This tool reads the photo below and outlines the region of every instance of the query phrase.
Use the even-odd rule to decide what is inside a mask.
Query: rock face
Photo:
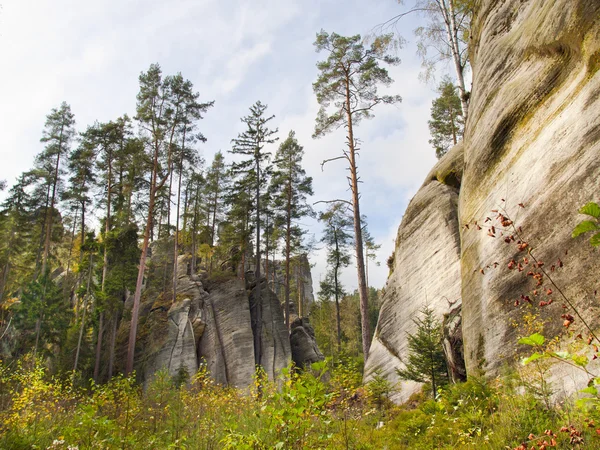
[[[171,376],[175,376],[182,370],[189,375],[193,375],[198,368],[198,356],[197,345],[203,335],[206,324],[203,308],[206,295],[201,282],[197,277],[189,277],[186,272],[186,258],[182,255],[178,260],[178,300],[174,302],[161,302],[160,296],[150,304],[150,310],[143,308],[146,312],[142,332],[145,342],[141,366],[144,381],[150,380],[155,372],[160,369],[167,369]],[[147,305],[151,302],[143,302]]]
[[[492,209],[503,208],[522,230],[521,237],[534,248],[534,254],[541,260],[555,265],[560,257],[566,266],[553,275],[583,315],[598,325],[598,308],[593,306],[587,293],[597,287],[598,259],[584,238],[573,240],[569,234],[580,219],[576,211],[586,202],[599,200],[600,156],[600,3],[596,0],[518,1],[498,2],[487,0],[482,3],[475,20],[473,63],[473,93],[465,142],[465,173],[460,198],[460,216],[463,223],[486,219]],[[467,370],[471,372],[480,368],[490,375],[498,374],[502,366],[515,358],[517,334],[523,331],[512,322],[521,323],[524,309],[514,307],[514,302],[532,286],[521,273],[504,270],[474,271],[497,260],[505,264],[509,259],[522,257],[514,245],[506,245],[503,240],[465,229],[462,234],[463,330]],[[562,327],[559,320],[561,299],[557,298],[557,304],[541,312],[543,318],[555,318],[545,329],[547,335],[557,334]]]
[[[284,321],[282,308],[279,300],[273,291],[268,289],[264,278],[260,284],[261,292],[262,325],[261,330],[261,364],[270,379],[276,379],[281,369],[287,366],[291,360],[291,355],[289,334]],[[250,305],[254,305],[257,288],[255,282],[249,297]]]
[[[207,326],[204,335],[200,341],[199,352],[200,357],[205,359],[209,373],[216,382],[239,387],[245,387],[251,384],[254,373],[254,360],[253,337],[250,321],[250,312],[247,294],[243,282],[237,278],[234,278],[216,283],[207,284],[208,293],[203,309]]]
[[[598,302],[592,294],[597,288],[599,259],[585,238],[571,239],[571,231],[582,218],[576,211],[589,201],[599,201],[600,156],[600,3],[596,0],[505,0],[481,0],[475,10],[470,48],[473,73],[473,86],[464,141],[464,171],[461,178],[457,210],[447,206],[456,196],[447,185],[435,184],[430,175],[409,206],[398,233],[394,270],[389,280],[376,334],[366,366],[368,376],[378,369],[391,380],[396,380],[393,369],[400,364],[406,348],[406,333],[411,331],[410,319],[426,301],[441,314],[448,307],[440,299],[443,294],[450,302],[462,297],[462,331],[467,374],[480,373],[496,377],[503,366],[513,364],[519,352],[517,338],[525,333],[523,315],[533,313],[544,323],[545,336],[559,335],[562,328],[562,299],[555,294],[554,304],[543,308],[522,304],[521,295],[530,293],[536,284],[526,275],[532,268],[517,247],[519,240],[527,242],[539,260],[544,261],[553,278],[594,329],[600,325]],[[576,375],[565,376],[565,365],[555,365],[553,389],[573,392],[578,381]],[[507,264],[511,259],[524,264],[522,272],[508,269]],[[513,221],[516,227],[498,225],[498,213]],[[539,290],[551,287],[545,276]],[[453,156],[447,155],[436,167],[446,164]],[[397,400],[402,400],[411,389],[406,387]],[[571,329],[580,329],[580,321],[577,317]],[[549,298],[533,298],[533,305]],[[517,235],[514,241],[504,242],[511,235]],[[484,228],[479,231],[475,222]]]
[[[297,366],[303,368],[316,362],[324,360],[324,357],[317,346],[314,329],[310,323],[308,318],[298,318],[291,323],[290,343],[291,347],[292,359]]]
[[[145,385],[150,381],[157,370],[166,369],[171,376],[177,376],[183,371],[190,377],[197,371],[200,363],[206,364],[209,374],[218,383],[243,388],[252,384],[255,371],[253,332],[250,306],[254,301],[255,286],[253,291],[247,290],[244,282],[233,275],[216,278],[188,274],[188,257],[180,256],[178,260],[177,295],[175,302],[171,300],[172,295],[161,291],[165,281],[170,279],[169,274],[164,268],[169,259],[161,249],[168,249],[168,245],[157,244],[151,263],[148,287],[144,293],[141,307],[135,367]],[[276,379],[282,368],[286,367],[291,360],[290,341],[279,300],[275,294],[266,288],[266,283],[263,278],[261,299],[262,319],[261,345],[262,351],[261,363],[269,379]],[[117,365],[121,366],[126,354],[126,344],[129,331],[129,323],[123,320],[119,333],[119,349]],[[131,308],[131,301],[125,306]]]
[[[387,282],[377,325],[365,368],[365,380],[368,381],[378,372],[394,384],[399,383],[400,387],[391,400],[402,403],[413,393],[420,389],[420,384],[410,381],[400,381],[395,370],[404,367],[402,360],[408,356],[407,334],[414,334],[417,329],[413,319],[419,317],[420,311],[426,303],[434,310],[440,321],[451,305],[461,303],[459,220],[458,216],[458,188],[462,175],[462,146],[457,146],[436,165],[421,188],[409,204],[398,232],[392,272]]]

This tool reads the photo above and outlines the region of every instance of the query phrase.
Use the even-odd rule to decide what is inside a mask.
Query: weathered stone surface
[[[459,302],[445,314],[442,325],[443,337],[442,343],[450,376],[452,382],[456,383],[466,381],[467,377],[466,369],[464,359],[464,353],[462,331],[462,306]]]
[[[308,316],[310,307],[315,301],[313,289],[313,284],[310,263],[306,254],[302,254],[291,258],[290,265],[290,277],[291,281],[290,290],[290,308],[294,311],[296,316],[300,314],[304,317]],[[282,302],[284,302],[285,276],[285,261],[274,260],[268,262],[269,270],[269,288],[275,292]],[[266,273],[265,268],[265,263],[263,260],[263,274]]]
[[[204,358],[211,377],[218,383],[244,388],[251,384],[254,373],[254,360],[253,337],[250,321],[250,313],[248,299],[243,282],[237,278],[211,282],[207,284],[208,295],[204,303],[204,315],[207,326],[200,342],[199,351],[200,358]]]
[[[484,0],[478,9],[474,21],[472,58],[473,62],[473,91],[465,140],[465,169],[459,204],[461,222],[484,221],[493,209],[503,208],[522,230],[521,237],[533,246],[535,255],[549,265],[561,258],[566,266],[552,275],[583,315],[597,328],[599,321],[597,301],[593,302],[589,294],[597,288],[599,259],[584,238],[574,240],[569,236],[575,224],[583,218],[577,214],[578,208],[589,201],[598,201],[600,171],[600,4],[597,0],[503,1]],[[514,245],[507,245],[501,237],[492,238],[471,228],[462,232],[462,265],[463,331],[467,369],[470,374],[480,368],[491,376],[498,374],[504,365],[513,362],[518,350],[517,337],[525,331],[519,326],[528,307],[515,308],[514,301],[533,287],[522,272],[506,270],[506,263],[512,258],[522,257]],[[543,320],[551,318],[544,332],[549,336],[560,332],[561,299],[557,297],[551,307],[533,309]],[[499,267],[481,274],[478,270],[499,261]]]
[[[261,288],[262,321],[261,344],[262,353],[261,364],[269,379],[274,380],[277,378],[282,368],[286,367],[291,360],[291,355],[289,334],[284,321],[282,308],[279,300],[273,291],[267,288],[264,278],[260,284]],[[257,287],[253,287],[249,299],[250,304],[253,305]]]
[[[426,301],[440,314],[446,309],[440,299],[443,294],[450,302],[462,297],[462,329],[467,372],[496,376],[519,356],[518,336],[527,333],[522,320],[526,313],[538,315],[547,337],[559,335],[563,329],[561,317],[563,301],[555,292],[553,305],[542,308],[514,303],[523,294],[529,294],[534,287],[526,274],[530,269],[509,271],[507,264],[512,258],[524,262],[515,242],[507,244],[504,239],[510,234],[517,234],[515,229],[503,231],[495,220],[499,210],[520,228],[516,239],[527,241],[538,259],[545,262],[556,282],[595,330],[600,324],[598,301],[591,295],[597,288],[599,259],[585,238],[571,239],[571,231],[582,218],[576,211],[586,202],[599,200],[600,157],[600,3],[596,0],[505,0],[481,0],[475,10],[470,48],[473,72],[473,85],[464,140],[464,173],[457,177],[461,162],[450,155],[440,161],[408,207],[398,234],[393,275],[389,278],[376,334],[366,366],[367,379],[377,369],[394,382],[395,370],[406,351],[406,332],[411,332],[410,319]],[[553,390],[571,394],[585,384],[583,371],[568,373],[568,366],[559,364],[553,368]],[[448,206],[457,199],[448,186],[460,187],[459,206]],[[494,237],[488,235],[488,229],[477,230],[476,221],[483,227],[496,226]],[[405,399],[415,386],[406,386],[396,400]],[[577,316],[571,330],[581,330],[581,321]],[[565,267],[551,271],[560,257]],[[546,276],[541,291],[550,286]],[[533,297],[535,306],[543,299]],[[460,266],[455,262],[460,251]]]
[[[198,370],[198,350],[197,346],[206,326],[202,309],[206,295],[202,285],[198,278],[187,275],[186,266],[186,256],[180,256],[178,260],[178,296],[176,302],[161,302],[160,298],[153,302],[143,302],[151,307],[142,309],[145,329],[142,334],[147,336],[141,359],[142,378],[146,383],[158,369],[167,369],[170,375],[175,376],[183,369],[190,377]]]
[[[324,360],[324,356],[320,351],[316,342],[315,333],[313,328],[308,318],[298,318],[291,323],[291,329],[290,340],[292,359],[297,366],[302,368],[313,363]]]
[[[458,207],[458,190],[455,186],[461,178],[462,146],[458,145],[450,151],[434,168],[428,176],[424,184],[409,204],[398,231],[393,270],[386,284],[384,297],[375,334],[365,366],[365,382],[378,372],[392,382],[400,384],[400,390],[395,393],[392,400],[399,402],[407,400],[410,395],[420,389],[420,384],[410,381],[400,381],[395,370],[403,367],[402,359],[408,356],[407,334],[416,333],[416,327],[412,319],[416,318],[424,305],[428,304],[435,312],[440,321],[452,304],[460,303],[460,253]],[[443,184],[440,180],[452,179],[451,185]],[[455,173],[450,178],[449,173]]]

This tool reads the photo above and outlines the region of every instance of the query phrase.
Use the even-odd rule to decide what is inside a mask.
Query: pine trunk
[[[350,80],[346,78],[346,108],[347,116],[349,157],[350,167],[350,181],[352,194],[352,198],[354,222],[355,242],[358,282],[358,287],[360,302],[361,322],[362,344],[364,359],[367,359],[370,346],[370,328],[368,318],[368,301],[365,272],[361,219],[360,212],[358,183],[355,148],[355,142],[353,134],[353,126],[351,109],[350,88]]]

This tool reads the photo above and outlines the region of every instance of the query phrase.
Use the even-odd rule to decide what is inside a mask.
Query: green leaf
[[[572,359],[575,364],[579,366],[584,367],[588,365],[589,359],[584,355],[573,355]]]
[[[519,339],[518,343],[533,346],[539,346],[545,343],[545,337],[539,333],[535,333],[531,335],[530,336]]]
[[[571,359],[571,354],[568,352],[564,351],[561,351],[557,352],[553,352],[552,355],[562,359]]]
[[[600,246],[600,233],[596,233],[590,240],[590,242],[592,246],[596,247]]]
[[[588,215],[598,219],[599,217],[600,219],[600,207],[597,203],[591,202],[580,208],[579,213]]]
[[[572,233],[573,238],[577,237],[582,234],[591,231],[595,231],[599,229],[600,229],[600,227],[595,222],[589,221],[583,221],[576,226]]]
[[[598,391],[596,387],[592,386],[588,387],[579,391],[579,392],[594,395],[594,396],[598,395]]]
[[[533,353],[533,354],[528,357],[529,358],[525,358],[522,360],[522,364],[525,365],[533,361],[546,357],[546,355],[545,354],[537,353]]]

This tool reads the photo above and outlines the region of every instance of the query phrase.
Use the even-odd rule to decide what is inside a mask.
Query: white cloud
[[[311,88],[317,74],[315,62],[325,57],[315,53],[312,43],[320,28],[344,34],[366,34],[399,10],[395,0],[258,0],[250,3],[242,0],[144,0],[88,2],[77,0],[4,0],[0,24],[0,53],[3,59],[3,69],[0,73],[0,135],[0,178],[12,182],[21,172],[30,168],[34,157],[42,148],[39,141],[46,114],[64,100],[71,104],[80,131],[95,120],[106,121],[126,113],[134,115],[138,75],[154,62],[159,62],[165,74],[180,72],[192,81],[204,100],[216,100],[215,107],[206,115],[202,128],[209,141],[201,148],[208,161],[218,149],[228,151],[231,139],[243,128],[240,119],[257,99],[266,102],[283,139],[292,128],[306,151],[306,171],[314,178],[315,200],[349,197],[344,164],[340,162],[329,163],[321,172],[320,161],[338,154],[344,143],[343,129],[316,141],[311,138],[318,106]],[[362,123],[356,130],[363,143],[359,169],[364,182],[361,186],[363,213],[368,214],[370,231],[382,246],[379,253],[380,267],[370,266],[372,286],[382,287],[387,275],[385,261],[391,252],[397,227],[407,203],[435,161],[428,143],[427,121],[433,90],[416,79],[421,66],[415,55],[414,43],[399,53],[403,63],[389,72],[397,82],[388,89],[403,96],[401,105],[378,108],[375,119]],[[322,251],[313,254],[315,287],[317,292],[319,274],[325,272],[324,256]],[[344,273],[344,281],[350,290],[357,286],[354,267]],[[310,232],[318,236],[321,225],[310,220]],[[406,21],[408,38],[417,24]]]

